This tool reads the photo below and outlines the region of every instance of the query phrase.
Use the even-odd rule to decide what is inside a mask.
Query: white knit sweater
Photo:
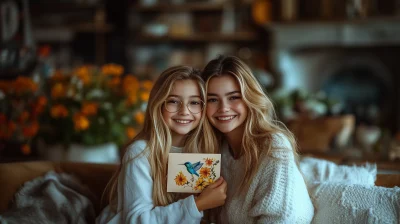
[[[222,146],[222,175],[228,183],[227,200],[221,211],[221,222],[233,224],[238,223],[242,224],[251,223],[310,223],[314,214],[314,209],[303,178],[296,164],[291,145],[284,135],[279,134],[273,136],[273,150],[271,154],[263,157],[260,166],[254,177],[246,194],[239,195],[234,193],[239,190],[238,188],[244,177],[244,157],[234,160],[226,143]]]

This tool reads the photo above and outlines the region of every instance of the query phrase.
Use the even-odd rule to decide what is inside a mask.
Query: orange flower
[[[213,159],[212,158],[208,158],[205,160],[205,164],[208,166],[211,166],[213,163]]]
[[[131,127],[128,127],[126,130],[126,134],[129,139],[133,139],[135,137],[136,133],[135,129]]]
[[[32,105],[32,117],[35,117],[43,112],[45,108],[45,106],[47,103],[47,98],[43,96],[40,96],[36,102],[36,103]]]
[[[98,105],[97,103],[93,103],[87,102],[89,103],[84,103],[82,107],[82,111],[81,109],[82,114],[88,116],[92,115],[96,115],[98,110]]]
[[[121,81],[120,77],[112,77],[114,78],[110,78],[112,79],[108,81],[107,84],[110,88],[114,88],[119,86],[121,82]]]
[[[30,115],[29,112],[25,111],[23,111],[19,117],[18,120],[18,122],[23,123],[25,123],[28,119]]]
[[[129,94],[127,98],[127,103],[128,105],[132,105],[136,103],[137,103],[138,99],[137,97],[137,93],[136,92],[132,92],[134,93]]]
[[[140,95],[141,100],[145,102],[146,102],[150,99],[149,98],[150,93],[148,92],[142,92]]]
[[[147,91],[150,92],[153,86],[153,82],[149,80],[144,80],[146,81],[141,82],[141,87]]]
[[[24,144],[23,146],[22,144],[21,151],[24,155],[28,155],[31,154],[31,148],[28,144]]]
[[[144,123],[145,116],[143,112],[137,112],[134,116],[134,118],[137,123],[141,125]]]
[[[126,75],[123,80],[123,90],[126,95],[137,94],[137,92],[139,89],[139,82],[135,76],[131,75]]]
[[[44,96],[40,96],[37,101],[37,104],[40,106],[45,106],[47,103],[47,98]]]
[[[124,72],[124,68],[122,66],[115,64],[109,63],[111,64],[106,64],[101,67],[101,70],[103,74],[108,75],[112,75],[119,76],[123,74]]]
[[[34,92],[36,91],[38,87],[36,83],[30,78],[25,77],[21,76],[17,76],[19,77],[14,81],[13,86],[14,90],[16,94],[21,94],[25,93]]]
[[[66,107],[60,104],[53,106],[51,109],[50,113],[53,118],[64,118],[68,116],[68,111]]]
[[[90,70],[93,69],[89,66],[82,66],[80,67],[76,68],[74,74],[81,80],[84,85],[86,85],[90,84],[91,80],[90,74]]]
[[[51,97],[54,99],[58,98],[65,97],[66,93],[66,89],[65,88],[61,83],[58,83],[54,85],[51,90]]]
[[[188,182],[186,177],[182,172],[181,170],[178,175],[175,178],[176,185],[181,186],[185,185]]]
[[[63,74],[60,70],[56,70],[52,75],[50,79],[51,79],[51,81],[55,82],[59,82],[63,81],[68,78],[70,77],[66,75],[63,75]]]
[[[206,188],[210,183],[211,182],[206,181],[208,180],[203,178],[201,177],[197,179],[195,186],[195,190],[202,190]]]
[[[37,121],[33,122],[31,124],[24,127],[22,129],[23,136],[28,138],[33,137],[37,134],[39,127],[39,125]]]
[[[84,130],[85,130],[89,127],[90,123],[86,116],[85,116],[82,114],[78,113],[73,116],[75,130],[79,131]]]
[[[211,172],[210,168],[204,167],[202,168],[201,168],[199,172],[201,177],[206,178],[211,174]]]

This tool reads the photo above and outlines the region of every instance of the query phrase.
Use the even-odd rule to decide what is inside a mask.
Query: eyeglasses
[[[170,99],[169,100],[165,100],[165,108],[168,112],[173,113],[177,112],[181,109],[183,104],[182,101],[178,100]],[[203,109],[205,104],[204,103],[202,100],[191,100],[186,106],[191,113],[195,114],[200,113]]]

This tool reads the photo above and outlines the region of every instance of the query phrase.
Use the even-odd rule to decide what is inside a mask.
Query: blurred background
[[[140,128],[153,80],[167,67],[184,63],[201,69],[210,60],[221,54],[235,55],[246,62],[274,102],[278,116],[297,137],[300,153],[354,162],[377,161],[389,164],[398,162],[400,155],[400,29],[400,0],[148,0],[0,0],[0,162],[41,159],[104,162],[118,162],[120,153],[125,143],[135,135]],[[87,155],[82,152],[94,152]]]

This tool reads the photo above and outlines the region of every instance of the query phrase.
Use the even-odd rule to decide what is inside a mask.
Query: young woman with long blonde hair
[[[216,148],[212,140],[212,128],[208,123],[204,123],[204,117],[203,113],[205,96],[204,84],[199,71],[187,66],[175,66],[164,71],[156,81],[151,91],[147,108],[145,114],[145,119],[143,128],[127,147],[120,166],[108,186],[110,190],[109,199],[109,204],[102,212],[95,222],[100,223],[200,223],[203,216],[203,210],[214,208],[224,204],[226,193],[226,182],[221,178],[209,186],[198,196],[169,193],[166,190],[167,162],[169,152],[214,153]]]
[[[296,159],[297,155],[295,139],[282,123],[276,120],[273,104],[256,79],[247,65],[234,56],[220,57],[209,62],[203,70],[202,77],[206,81],[207,99],[206,113],[208,122],[214,127],[216,135],[214,140],[221,150],[222,156],[221,166],[222,175],[228,183],[228,190],[226,202],[221,211],[220,218],[222,223],[310,223],[313,217],[314,209],[302,175],[298,168]]]

